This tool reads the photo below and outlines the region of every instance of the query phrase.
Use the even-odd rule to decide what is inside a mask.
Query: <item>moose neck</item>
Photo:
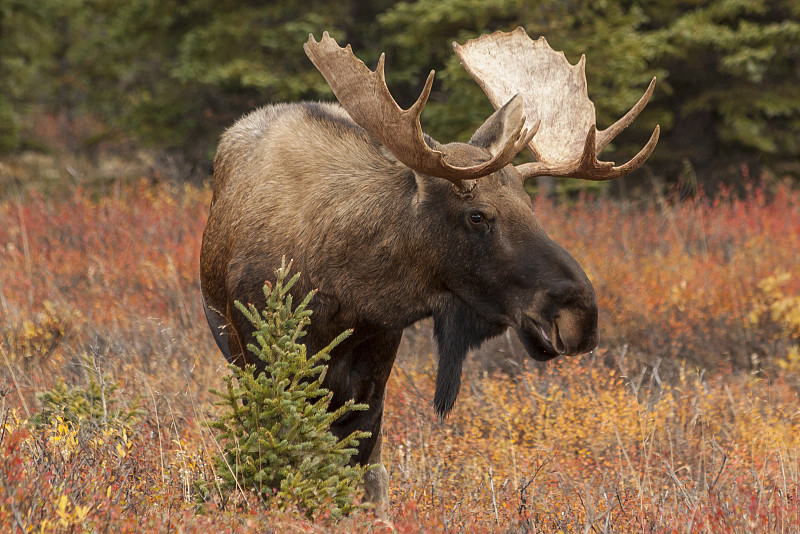
[[[402,329],[431,314],[431,294],[437,291],[428,225],[420,217],[417,204],[418,189],[414,173],[403,167],[394,167],[388,172],[358,173],[359,187],[340,187],[332,192],[324,208],[314,214],[315,218],[337,221],[335,225],[327,224],[328,233],[316,237],[310,242],[306,258],[310,268],[308,274],[323,294],[329,293],[337,299],[346,324],[350,315],[355,322],[365,319],[385,328]],[[347,269],[330,269],[332,265],[346,265]],[[345,271],[347,276],[336,276]]]

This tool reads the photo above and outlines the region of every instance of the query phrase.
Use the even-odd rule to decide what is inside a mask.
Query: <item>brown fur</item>
[[[544,359],[591,350],[597,341],[597,304],[592,286],[574,259],[548,237],[535,217],[518,171],[511,165],[490,176],[458,184],[414,172],[399,162],[379,142],[360,127],[336,104],[298,103],[265,107],[243,118],[223,135],[215,161],[212,209],[203,238],[201,258],[201,284],[209,321],[220,347],[232,361],[258,363],[241,349],[248,343],[252,328],[233,305],[234,300],[263,306],[262,288],[284,256],[294,261],[294,271],[303,273],[293,293],[299,297],[316,288],[319,292],[310,305],[315,313],[305,341],[311,354],[349,327],[354,334],[333,352],[325,384],[334,393],[332,410],[350,398],[369,404],[369,411],[348,414],[334,425],[333,432],[341,437],[356,429],[371,430],[373,437],[362,441],[355,462],[380,464],[380,438],[385,388],[403,329],[424,317],[433,316],[440,351],[435,407],[442,416],[448,413],[457,397],[463,361],[468,351],[508,327],[515,329],[533,358]],[[507,108],[501,108],[477,131],[470,144],[441,145],[429,138],[425,142],[444,153],[449,164],[463,166],[488,161],[508,132]],[[382,466],[366,480],[367,495],[380,506],[388,497],[388,478]],[[480,211],[484,222],[470,222],[470,215]]]

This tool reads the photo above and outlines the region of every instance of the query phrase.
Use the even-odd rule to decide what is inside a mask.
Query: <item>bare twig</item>
[[[499,524],[499,517],[496,498],[493,481],[493,473],[491,465],[489,467],[489,477],[492,500],[495,518],[496,524]]]
[[[142,377],[150,395],[153,403],[154,415],[155,413],[157,431],[159,444],[159,450],[160,464],[162,484],[166,484],[165,466],[163,448],[162,438],[161,434],[160,421],[156,399],[153,391],[146,377]]]
[[[14,194],[18,215],[20,234],[22,240],[25,268],[28,279],[32,282],[33,280],[33,271],[29,239],[24,219],[23,212],[22,196],[19,188],[15,184],[14,189]],[[28,299],[31,306],[34,304],[33,284],[30,284],[28,291]]]
[[[416,395],[430,405],[431,400],[424,395],[417,387],[413,379],[403,368],[400,364],[395,364],[394,368],[399,370],[403,375],[407,382],[411,387]]]
[[[13,369],[9,361],[7,351],[5,347],[4,343],[0,343],[0,354],[2,354],[4,362],[10,373],[15,389],[20,400],[23,408],[29,420],[32,416],[31,413],[23,396],[20,387]]]

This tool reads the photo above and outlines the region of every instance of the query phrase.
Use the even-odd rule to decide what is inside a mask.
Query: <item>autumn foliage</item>
[[[209,334],[201,308],[198,283],[199,242],[208,212],[209,194],[205,189],[142,185],[121,187],[101,196],[78,189],[50,199],[32,194],[0,202],[0,532],[142,532],[171,531],[416,532],[797,532],[800,528],[800,348],[800,278],[796,264],[800,241],[800,193],[781,183],[746,193],[680,200],[669,195],[635,203],[581,198],[557,204],[538,198],[535,209],[549,234],[577,258],[595,286],[601,310],[599,348],[591,354],[542,364],[526,363],[510,338],[471,359],[457,405],[447,421],[435,418],[431,405],[436,367],[427,322],[408,330],[388,387],[383,455],[391,480],[391,513],[385,521],[363,513],[308,522],[300,512],[270,510],[244,490],[231,500],[198,506],[193,493],[198,481],[216,480],[214,458],[220,449],[208,424],[219,414],[208,388],[222,389],[227,368]],[[106,388],[120,411],[136,409],[136,420],[104,418],[88,429],[84,420],[53,415],[47,424],[33,424],[43,397],[63,382],[69,388]]]

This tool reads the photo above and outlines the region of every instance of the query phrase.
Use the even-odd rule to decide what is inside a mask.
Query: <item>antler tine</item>
[[[419,124],[419,119],[428,100],[432,87],[435,75],[435,71],[431,70],[427,78],[423,88],[416,102],[409,108],[409,112],[413,113],[417,119],[417,124]],[[383,79],[385,85],[385,78],[384,80]]]
[[[421,92],[415,103],[406,112],[419,119],[430,95],[435,75],[435,70],[431,70],[428,76]],[[375,74],[377,75],[382,87],[386,87],[387,95],[394,102],[398,109],[401,109],[389,92],[385,76],[385,53],[381,53],[376,67]],[[348,43],[346,50],[352,53],[351,47]],[[421,130],[421,124],[419,129]]]
[[[647,143],[633,158],[623,165],[614,167],[611,169],[612,175],[602,179],[606,180],[619,177],[627,174],[637,169],[647,160],[654,150],[659,138],[660,132],[660,126],[657,125]]]
[[[578,164],[578,169],[591,169],[604,170],[614,167],[614,162],[603,162],[598,160],[597,156],[598,150],[596,142],[597,134],[597,129],[595,125],[591,125],[587,134],[582,154]]]
[[[620,166],[615,166],[613,162],[605,162],[597,159],[596,127],[592,125],[587,136],[586,141],[580,160],[561,164],[549,164],[545,162],[535,162],[518,165],[517,170],[521,173],[523,180],[542,175],[578,178],[593,181],[606,181],[623,176],[639,168],[651,155],[658,141],[660,133],[660,127],[656,126],[648,142],[631,160]]]
[[[420,117],[431,91],[435,72],[431,71],[417,101],[407,111],[400,108],[389,91],[385,79],[385,54],[381,55],[375,71],[371,71],[363,62],[353,55],[350,45],[343,48],[326,32],[318,43],[311,34],[304,48],[309,58],[327,81],[340,103],[358,125],[374,136],[396,156],[399,161],[418,172],[447,179],[456,183],[489,175],[506,166],[531,140],[533,133],[523,129],[525,120],[523,116],[507,139],[502,149],[488,161],[474,166],[460,167],[448,164],[442,152],[429,147],[425,141],[420,122]]]
[[[624,129],[632,123],[648,103],[654,91],[656,83],[656,77],[653,77],[646,91],[636,104],[621,118],[611,126],[602,131],[598,132],[597,151],[599,152]]]

